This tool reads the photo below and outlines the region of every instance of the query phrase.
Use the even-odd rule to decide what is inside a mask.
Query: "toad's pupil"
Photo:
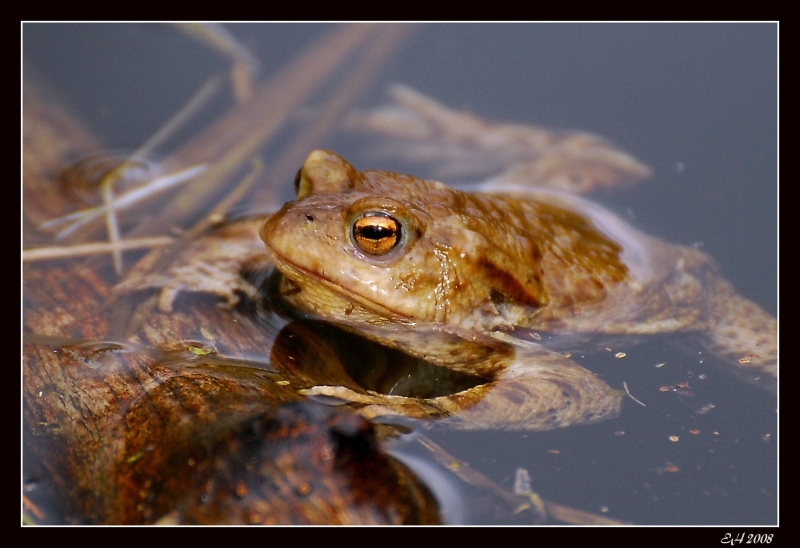
[[[371,226],[359,227],[357,230],[360,237],[366,238],[372,240],[379,240],[392,237],[394,233],[394,230],[383,226],[369,225]]]

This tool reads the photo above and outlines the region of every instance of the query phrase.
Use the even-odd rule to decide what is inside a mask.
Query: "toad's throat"
[[[281,282],[279,293],[284,300],[316,318],[343,324],[369,323],[383,325],[395,323],[405,325],[415,324],[415,319],[409,315],[386,306],[366,296],[357,293],[331,280],[280,255],[266,242],[267,247],[278,270],[290,285]],[[342,310],[334,315],[332,310]]]

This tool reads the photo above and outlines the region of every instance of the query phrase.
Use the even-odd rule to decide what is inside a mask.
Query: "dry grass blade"
[[[112,209],[118,211],[131,207],[144,200],[152,197],[177,185],[187,181],[203,171],[207,167],[202,165],[189,168],[177,173],[173,173],[158,177],[145,184],[124,193],[117,195],[110,204],[81,210],[51,220],[41,224],[39,229],[47,229],[73,221],[70,225],[55,234],[57,239],[63,239],[79,228]]]
[[[188,189],[183,191],[164,207],[170,213],[161,220],[179,224],[210,210],[220,213],[219,203],[233,205],[234,199],[213,200],[225,180],[256,154],[289,118],[326,80],[339,72],[357,48],[362,48],[374,41],[364,68],[357,69],[355,78],[345,78],[345,83],[331,102],[333,106],[323,120],[302,139],[302,144],[291,149],[299,155],[306,152],[307,144],[331,131],[345,108],[351,104],[359,89],[363,89],[379,63],[385,60],[390,52],[412,27],[400,25],[375,25],[356,24],[337,27],[255,90],[253,100],[236,108],[202,135],[185,146],[165,162],[167,167],[193,165],[203,157],[203,162],[214,161],[207,171]],[[155,266],[162,256],[163,249],[154,250],[138,262],[129,274],[128,278],[141,275]],[[133,233],[139,237],[167,228],[150,221],[141,223]],[[248,177],[232,194],[237,200],[256,180]],[[280,173],[288,169],[294,169],[299,161],[292,158],[290,168],[288,159],[274,171]],[[196,227],[188,233],[195,234],[200,229]]]
[[[545,506],[548,516],[564,523],[576,525],[631,525],[625,522],[564,506],[551,502],[545,501]]]
[[[187,166],[210,161],[215,162],[189,191],[180,192],[165,208],[172,222],[183,222],[207,210],[209,198],[219,190],[221,182],[226,180],[282,127],[296,110],[333,74],[344,64],[354,49],[362,45],[375,31],[374,27],[366,25],[336,27],[333,33],[324,37],[311,49],[276,73],[266,82],[257,87],[252,101],[238,107],[196,139],[189,143],[166,161],[167,165]]]
[[[68,246],[60,246],[37,248],[31,248],[23,250],[23,262],[31,262],[105,253],[111,252],[164,246],[174,243],[174,239],[166,236],[119,240],[115,242],[105,242],[91,243]]]
[[[294,174],[310,150],[318,146],[320,141],[328,134],[334,131],[346,117],[355,101],[374,81],[376,73],[380,67],[399,46],[408,41],[409,35],[418,27],[409,25],[387,25],[382,27],[382,31],[364,50],[362,55],[352,69],[331,92],[328,101],[317,109],[319,115],[309,127],[296,138],[285,153],[280,154],[281,161],[270,170],[267,184],[258,193],[255,198],[256,203],[274,203],[276,186]]]

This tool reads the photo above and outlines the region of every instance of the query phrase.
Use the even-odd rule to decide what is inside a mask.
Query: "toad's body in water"
[[[638,231],[604,209],[572,194],[551,189],[564,187],[552,173],[541,175],[541,165],[555,165],[544,151],[525,167],[514,166],[500,183],[503,192],[466,193],[435,182],[384,171],[359,171],[332,152],[318,151],[310,153],[296,180],[297,199],[260,224],[259,232],[270,259],[282,275],[277,292],[281,300],[304,315],[331,322],[351,332],[440,366],[485,378],[484,383],[455,394],[427,399],[387,395],[337,386],[316,386],[305,393],[335,397],[358,404],[360,412],[370,417],[397,413],[420,417],[446,417],[455,427],[545,429],[599,420],[619,413],[621,394],[565,356],[522,338],[527,334],[643,335],[674,332],[699,333],[710,350],[748,378],[773,389],[777,375],[777,320],[740,295],[717,272],[710,257],[695,249],[667,244]],[[615,170],[638,176],[647,172],[643,166],[594,137],[576,134],[529,147],[556,150],[552,143],[567,143],[554,157],[573,154],[585,180],[606,179]],[[228,245],[225,251],[191,252],[191,260],[232,279],[204,289],[228,297],[236,289],[254,297],[258,292],[243,282],[234,255],[238,247]],[[188,284],[161,279],[130,282],[123,290],[160,286],[172,296]],[[413,95],[406,95],[416,115],[436,119],[435,104]],[[239,232],[245,261],[264,251],[252,245],[253,223]],[[545,131],[508,125],[504,131],[517,146],[526,135]],[[463,129],[473,118],[448,111],[440,123]],[[515,184],[526,176],[548,189]],[[482,125],[472,130],[498,131],[496,126]],[[380,113],[371,122],[383,123]]]

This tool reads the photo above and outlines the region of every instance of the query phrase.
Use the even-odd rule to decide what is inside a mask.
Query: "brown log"
[[[288,388],[270,361],[269,350],[276,335],[243,314],[220,308],[214,299],[199,299],[170,314],[142,311],[133,317],[141,323],[133,331],[117,324],[126,300],[107,305],[114,277],[97,266],[67,259],[23,265],[23,420],[26,485],[48,485],[56,500],[37,500],[35,486],[26,495],[26,507],[38,508],[25,518],[46,523],[269,523],[430,523],[438,521],[437,503],[406,468],[384,454],[370,424],[348,410],[335,411],[310,402],[284,406],[301,398],[292,386]],[[26,84],[24,154],[25,218],[34,237],[36,223],[64,212],[69,204],[55,183],[59,167],[96,143],[75,119]],[[221,334],[209,341],[209,332]]]

